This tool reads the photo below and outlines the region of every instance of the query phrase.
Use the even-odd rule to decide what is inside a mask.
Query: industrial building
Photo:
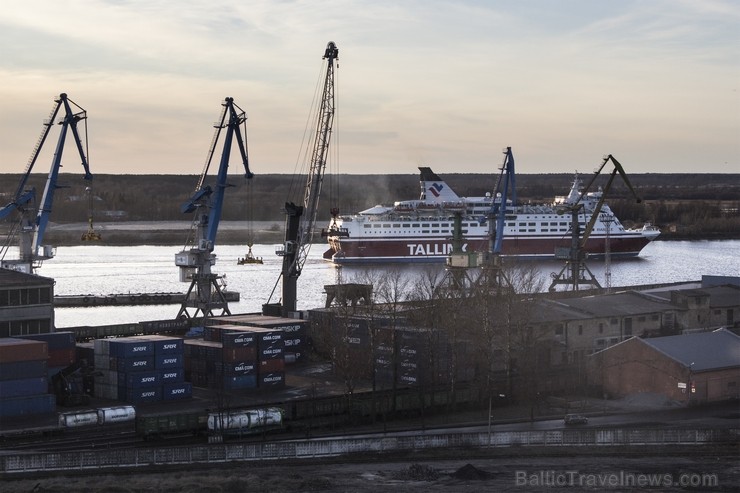
[[[702,404],[740,398],[740,337],[726,329],[719,329],[715,331],[645,339],[634,337],[591,355],[588,367],[588,377],[591,384],[600,388],[607,397],[618,398],[641,393],[659,394],[679,404]]]
[[[54,279],[28,274],[7,269],[0,268],[0,337],[12,337],[52,332],[54,327],[54,309],[53,305],[54,291]]]

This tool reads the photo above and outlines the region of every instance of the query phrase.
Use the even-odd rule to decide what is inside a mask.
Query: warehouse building
[[[588,372],[589,383],[598,388],[608,397],[619,398],[641,393],[659,394],[676,403],[687,405],[723,401],[740,398],[740,337],[726,329],[719,329],[715,331],[645,339],[634,337],[593,354],[589,359]]]

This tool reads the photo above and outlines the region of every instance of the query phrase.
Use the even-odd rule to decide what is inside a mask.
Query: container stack
[[[94,341],[94,351],[95,367],[103,376],[96,380],[95,393],[97,397],[123,401],[135,404],[188,398],[192,396],[192,387],[184,378],[184,352],[182,339],[171,337],[151,335],[116,339],[99,339]]]
[[[253,389],[257,387],[257,351],[256,338],[250,334],[225,334],[218,328],[214,330],[205,330],[209,337],[218,337],[225,342],[210,340],[185,340],[185,362],[186,376],[195,386],[226,391]]]
[[[204,340],[186,340],[186,366],[191,380],[195,386],[222,389],[228,391],[259,388],[266,389],[283,387],[285,383],[285,348],[282,330],[276,329],[223,323],[226,317],[219,317],[204,327]]]
[[[48,358],[48,346],[46,342],[16,338],[1,338],[0,343],[0,419],[46,414],[56,412],[56,399],[54,395],[49,393],[47,364]]]
[[[253,327],[265,329],[269,329],[282,332],[283,336],[284,357],[285,363],[291,363],[298,362],[305,358],[308,350],[308,329],[309,323],[307,320],[279,317],[266,316],[259,314],[244,314],[219,317],[210,320],[212,324],[223,325]]]
[[[17,336],[20,338],[46,342],[48,349],[48,358],[47,365],[49,377],[68,367],[76,362],[76,344],[74,332],[68,331],[54,332],[40,334]]]

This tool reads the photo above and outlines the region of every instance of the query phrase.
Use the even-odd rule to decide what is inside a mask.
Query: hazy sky
[[[325,65],[321,58],[328,41],[334,41],[340,50],[337,80],[337,112],[334,137],[338,153],[331,169],[342,173],[416,173],[419,165],[430,166],[439,173],[494,173],[502,161],[502,148],[512,146],[519,173],[591,171],[611,152],[629,172],[740,172],[740,2],[733,0],[490,0],[302,0],[30,0],[5,3],[0,14],[0,172],[23,172],[56,95],[63,92],[88,112],[89,158],[92,173],[201,173],[223,98],[230,95],[247,112],[250,159],[253,173],[294,173],[315,87]],[[65,151],[65,173],[82,171],[71,140]],[[50,158],[38,162],[34,171],[47,172]],[[240,161],[234,156],[230,173],[239,173]]]

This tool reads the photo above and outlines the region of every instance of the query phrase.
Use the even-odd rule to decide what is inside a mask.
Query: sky
[[[295,173],[301,159],[303,138],[317,84],[325,72],[324,50],[330,40],[340,49],[336,80],[336,112],[328,172],[358,174],[417,174],[417,166],[429,166],[438,173],[496,173],[503,161],[502,149],[512,146],[518,173],[565,173],[594,171],[608,153],[617,158],[628,173],[740,173],[740,1],[732,0],[453,0],[30,0],[4,4],[0,17],[0,173],[23,173],[56,96],[63,92],[87,112],[88,157],[92,174],[200,174],[206,159],[223,98],[230,97],[246,111],[250,164],[253,173]],[[70,140],[64,152],[64,172],[82,172],[77,153]],[[243,172],[239,155],[232,154],[230,174]],[[33,171],[47,173],[51,157],[38,161]]]

